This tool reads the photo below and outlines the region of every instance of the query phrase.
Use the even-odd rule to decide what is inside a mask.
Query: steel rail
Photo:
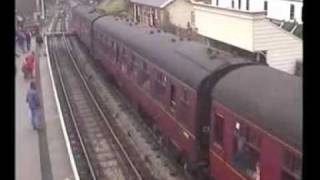
[[[62,37],[64,41],[67,48],[68,54],[69,54],[73,64],[81,79],[88,93],[96,107],[100,115],[104,121],[109,130],[124,156],[128,162],[130,166],[139,180],[143,180],[143,178],[142,176],[132,161],[127,152],[120,141],[113,129],[111,125],[105,115],[102,109],[94,96],[85,79],[76,62],[75,63],[75,59],[70,49],[72,49],[71,48],[66,39],[64,35]]]
[[[88,152],[85,145],[78,126],[76,121],[75,118],[74,112],[71,106],[68,93],[66,89],[64,79],[63,81],[62,75],[59,64],[58,63],[56,59],[57,59],[57,52],[56,52],[54,53],[53,54],[55,63],[58,74],[60,84],[63,92],[63,96],[65,97],[65,101],[69,110],[69,113],[71,117],[77,135],[79,139],[80,144],[86,160],[91,175],[93,180],[97,180],[97,178],[95,172],[93,168],[92,163],[88,154]]]

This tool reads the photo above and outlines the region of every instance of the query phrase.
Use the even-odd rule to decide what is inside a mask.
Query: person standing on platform
[[[31,33],[27,31],[25,32],[27,47],[27,51],[30,51],[31,43]]]
[[[19,46],[23,53],[26,53],[25,48],[25,36],[23,32],[22,31],[18,31],[17,34],[17,42]]]
[[[40,106],[40,105],[36,88],[36,86],[35,82],[31,81],[30,83],[30,87],[27,93],[27,95],[26,100],[29,106],[29,108],[31,115],[31,119],[32,125],[34,130],[39,129],[38,114],[38,110]]]
[[[38,46],[41,48],[43,43],[43,39],[40,32],[36,35],[36,41]]]
[[[26,56],[22,66],[22,70],[24,74],[24,76],[25,78],[30,77],[32,78],[33,76],[35,64],[35,60],[34,53],[33,51],[31,52]]]

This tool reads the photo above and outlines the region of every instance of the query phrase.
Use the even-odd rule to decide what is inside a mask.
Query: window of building
[[[231,7],[234,8],[234,0],[232,0],[231,3]]]
[[[256,130],[249,126],[239,122],[236,122],[235,124],[233,136],[233,142],[232,165],[240,172],[251,179],[256,179],[256,178],[260,172],[259,158],[260,154],[259,150],[260,142],[260,135]]]
[[[250,6],[250,2],[249,1],[251,0],[247,0],[246,3],[246,10],[249,10]]]
[[[224,125],[223,127],[224,119],[223,115],[216,113],[215,112],[214,127],[214,139],[216,143],[222,146],[223,146],[223,133]]]
[[[157,9],[154,9],[154,17],[156,21],[158,18],[158,13]]]
[[[295,74],[296,76],[300,76],[301,77],[303,73],[303,67],[301,62],[299,61],[297,61],[296,64]]]
[[[238,0],[238,8],[240,11],[241,7],[241,0]]]
[[[296,180],[301,179],[301,158],[296,154],[285,149],[283,152],[282,171],[282,175],[281,180]]]
[[[268,12],[268,2],[266,1],[264,1],[264,9],[266,12],[266,16]]]
[[[191,24],[194,25],[195,25],[195,14],[193,10],[191,13]]]
[[[290,6],[290,19],[293,20],[294,18],[294,10],[295,12],[294,6],[292,3]]]
[[[171,85],[170,88],[170,104],[171,110],[175,110],[176,104],[176,90],[174,85]]]
[[[255,52],[256,57],[256,61],[259,63],[266,65],[267,65],[267,51],[260,51],[256,53]]]

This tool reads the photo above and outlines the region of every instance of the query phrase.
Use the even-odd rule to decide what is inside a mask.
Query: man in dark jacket
[[[27,95],[26,100],[29,106],[29,107],[31,114],[31,118],[33,129],[39,129],[38,123],[38,110],[39,106],[40,106],[35,82],[31,81],[33,82],[30,82],[30,87],[27,93]]]
[[[27,46],[27,50],[30,51],[31,43],[31,33],[27,31],[25,33]]]

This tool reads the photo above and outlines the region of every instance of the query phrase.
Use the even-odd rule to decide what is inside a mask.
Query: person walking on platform
[[[38,34],[37,32],[36,39],[37,45],[41,48],[43,43],[43,39],[40,32]]]
[[[38,110],[40,105],[36,88],[36,85],[34,81],[31,81],[30,83],[30,87],[27,93],[27,95],[26,100],[29,106],[29,108],[31,115],[31,119],[32,125],[34,130],[39,129],[38,114]]]
[[[25,34],[23,32],[19,31],[17,33],[17,42],[19,46],[23,53],[27,52],[25,50]]]
[[[35,59],[33,50],[31,53],[26,56],[22,65],[22,71],[24,75],[24,78],[28,78],[30,77],[32,78],[33,76],[35,64]]]
[[[27,47],[27,51],[30,51],[31,43],[31,33],[27,31],[25,32]]]

